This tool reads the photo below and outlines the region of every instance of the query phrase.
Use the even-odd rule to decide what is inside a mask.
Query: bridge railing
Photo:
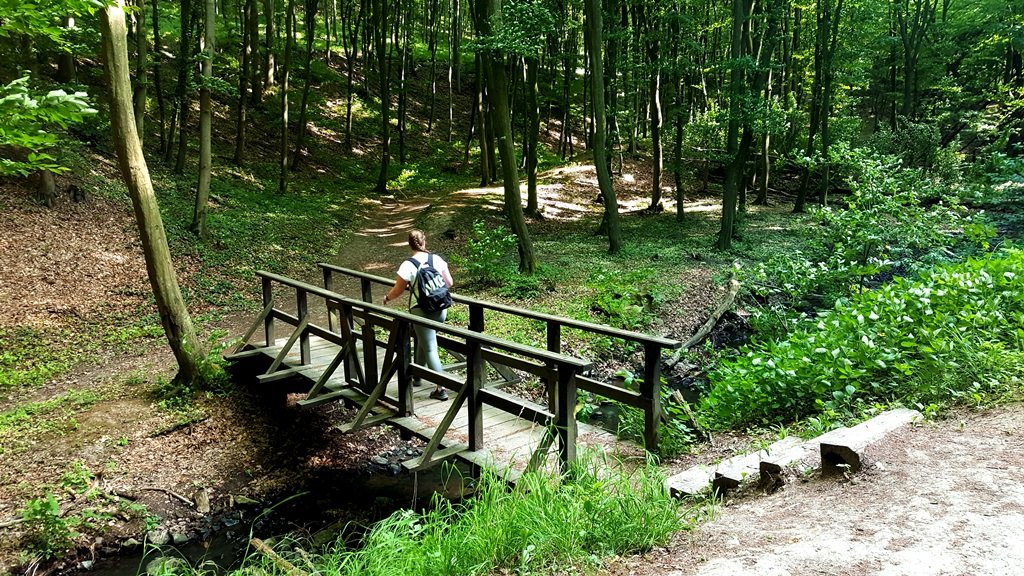
[[[561,353],[563,328],[579,330],[585,333],[602,335],[642,345],[644,367],[643,380],[637,391],[629,389],[616,382],[607,382],[584,376],[577,376],[576,381],[579,388],[642,410],[644,414],[644,441],[648,449],[654,449],[658,443],[658,425],[662,417],[661,395],[660,391],[662,350],[673,350],[682,347],[681,341],[525,309],[499,303],[481,300],[452,293],[454,303],[467,306],[469,311],[469,330],[481,333],[485,331],[484,312],[488,310],[540,321],[545,324],[547,350],[554,353]],[[360,299],[365,302],[374,302],[373,285],[378,284],[389,288],[394,285],[394,280],[361,271],[349,269],[327,263],[320,263],[325,287],[329,289],[333,286],[334,274],[340,274],[358,279],[360,283]],[[553,396],[555,389],[549,386],[549,402],[555,405]]]
[[[590,362],[567,355],[509,341],[474,330],[428,320],[401,310],[375,304],[370,300],[351,299],[327,289],[265,271],[258,271],[262,286],[263,310],[229,358],[240,358],[260,350],[242,351],[262,325],[265,348],[277,345],[276,321],[291,326],[292,332],[277,352],[268,372],[257,378],[262,382],[278,380],[303,372],[311,365],[310,336],[317,336],[338,346],[340,350],[315,383],[307,396],[326,400],[351,391],[323,392],[333,372],[343,365],[346,369],[345,382],[364,393],[360,398],[362,406],[354,421],[342,429],[355,429],[389,417],[402,417],[414,414],[412,376],[451,389],[454,395],[448,411],[433,434],[422,456],[407,466],[417,468],[429,466],[456,452],[437,449],[462,403],[468,406],[468,450],[480,450],[483,445],[485,404],[533,421],[555,431],[561,462],[575,460],[576,426],[574,415],[577,382],[580,373],[592,367]],[[451,374],[436,372],[412,362],[409,340],[415,324],[436,330],[443,345],[466,357],[466,376],[463,382]],[[546,407],[516,398],[499,390],[485,388],[487,362],[509,365],[553,384],[553,403]],[[330,316],[337,314],[337,327],[323,327],[314,323],[309,311],[310,298],[322,298]],[[275,285],[294,291],[296,314],[289,313],[275,295]],[[363,363],[371,357],[375,365],[379,346],[387,347],[379,378],[364,368]],[[299,347],[299,366],[280,369],[295,344]],[[372,416],[370,412],[380,407],[380,399],[397,408],[394,413]],[[387,396],[387,387],[393,376],[398,376],[398,397]],[[375,327],[383,327],[389,334],[387,343],[377,339]],[[548,449],[546,445],[531,457],[532,465]],[[363,324],[361,332],[353,331],[357,317]],[[364,355],[359,358],[356,342],[361,342]]]

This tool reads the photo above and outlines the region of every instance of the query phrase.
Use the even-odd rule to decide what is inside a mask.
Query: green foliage
[[[469,279],[483,284],[498,285],[515,273],[510,255],[515,254],[517,244],[515,236],[503,225],[493,226],[482,220],[475,220],[472,225],[472,231],[466,245],[466,256],[453,255],[452,260]]]
[[[970,213],[953,199],[943,200],[943,181],[925,177],[921,171],[901,168],[898,159],[876,154],[866,149],[847,150],[845,162],[852,172],[849,180],[852,191],[845,208],[827,207],[814,210],[806,231],[808,241],[806,252],[798,250],[787,254],[774,254],[751,270],[740,269],[741,279],[756,295],[766,299],[776,295],[795,307],[829,308],[838,299],[897,274],[906,275],[924,266],[951,260],[956,255],[978,254],[987,250],[995,231],[982,216]],[[925,195],[936,199],[932,205],[924,201]]]
[[[6,328],[0,327],[0,342],[4,343],[0,351],[0,390],[22,387],[37,386],[67,371],[74,363],[68,352],[55,345],[48,335],[34,329],[22,327]]]
[[[659,442],[656,453],[664,458],[672,458],[688,452],[696,440],[696,435],[690,424],[691,422],[686,406],[682,405],[663,378],[659,391],[660,391],[664,419],[658,424]],[[644,445],[645,413],[641,410],[615,401],[619,414],[617,433],[620,437]],[[634,378],[627,372],[623,372],[624,386],[635,390],[642,383],[642,379]]]
[[[664,490],[662,474],[653,466],[631,471],[598,454],[584,454],[563,478],[549,473],[530,473],[523,476],[511,490],[502,478],[485,474],[474,497],[459,505],[436,496],[430,509],[422,514],[403,509],[375,525],[363,539],[360,548],[352,551],[342,539],[327,553],[309,558],[319,573],[368,576],[382,574],[461,576],[495,573],[530,573],[577,572],[581,566],[595,566],[602,557],[645,551],[666,540],[670,533],[683,526],[674,502]],[[281,568],[262,564],[259,568],[276,573]],[[248,564],[235,573],[247,573],[255,567]],[[262,558],[252,557],[250,563],[262,563]]]
[[[57,146],[59,139],[55,134],[47,131],[55,127],[65,129],[97,111],[88,104],[85,92],[67,93],[63,90],[52,90],[45,94],[39,94],[29,88],[29,78],[27,75],[0,87],[0,147],[9,147],[27,152],[26,160],[20,161],[0,156],[0,175],[18,174],[25,176],[40,170],[59,172],[66,170],[48,151]]]
[[[22,514],[28,534],[27,539],[27,552],[45,559],[53,559],[64,553],[72,544],[74,540],[79,534],[73,531],[66,520],[61,516],[60,501],[48,490],[43,497],[29,500],[23,509]]]
[[[589,303],[590,311],[599,316],[601,320],[626,329],[639,329],[653,321],[657,307],[664,299],[662,288],[655,280],[659,272],[652,268],[641,268],[626,272],[610,271],[602,268],[593,272],[587,282],[587,286],[593,290],[593,296]]]
[[[935,404],[974,403],[1018,385],[1024,363],[1024,251],[1010,251],[999,255],[935,268],[913,281],[899,278],[881,288],[837,302],[833,310],[793,323],[787,339],[754,344],[741,350],[739,358],[725,362],[709,375],[712,390],[699,406],[702,417],[713,427],[783,423],[815,414],[854,415],[873,403]]]
[[[20,452],[28,448],[38,436],[45,433],[60,434],[77,427],[75,415],[96,403],[100,396],[93,390],[71,390],[65,394],[41,402],[23,403],[10,410],[0,413],[0,455],[9,451]]]

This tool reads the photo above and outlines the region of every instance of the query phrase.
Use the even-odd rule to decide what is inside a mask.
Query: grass
[[[600,454],[586,453],[563,479],[549,473],[527,473],[511,490],[502,478],[484,475],[475,496],[458,505],[437,496],[431,508],[421,514],[405,509],[374,525],[363,537],[357,550],[349,547],[344,534],[327,551],[302,557],[287,549],[295,546],[278,546],[278,552],[299,565],[312,566],[317,573],[368,576],[381,574],[424,575],[465,575],[514,572],[518,574],[576,572],[597,566],[605,557],[645,551],[665,542],[672,532],[691,525],[679,512],[676,502],[664,492],[662,475],[653,467],[629,468]],[[282,573],[281,566],[254,554],[235,574],[246,574],[257,571],[273,574]]]
[[[0,354],[0,391],[22,387],[30,387],[37,386],[64,373],[74,365],[77,360],[73,351],[59,345],[59,340],[65,335],[61,333],[49,333],[28,327],[0,327],[0,340],[3,344]]]
[[[61,435],[76,429],[78,425],[75,416],[91,407],[101,399],[101,394],[92,390],[71,390],[65,393],[43,401],[19,404],[16,408],[0,413],[0,454],[9,453],[20,453],[29,448],[40,437],[47,434]]]

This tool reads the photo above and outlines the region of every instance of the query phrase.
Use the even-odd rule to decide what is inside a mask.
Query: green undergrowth
[[[64,373],[73,366],[76,361],[74,352],[56,344],[62,334],[50,334],[36,329],[25,327],[0,327],[0,393],[7,389],[37,386]]]
[[[14,408],[0,413],[0,454],[23,452],[36,442],[42,435],[49,434],[61,435],[76,430],[78,426],[75,416],[91,407],[102,398],[101,393],[93,390],[72,390],[44,401],[23,403]]]
[[[788,423],[798,419],[839,420],[894,403],[920,407],[931,413],[947,405],[981,403],[997,395],[1019,390],[1024,369],[1024,251],[1012,250],[990,256],[932,268],[915,279],[897,278],[875,290],[839,300],[833,309],[815,317],[794,320],[785,339],[756,342],[742,349],[737,358],[725,361],[709,375],[710,391],[699,405],[699,413],[709,426],[717,428]]]
[[[296,555],[294,543],[283,542],[275,548],[284,557],[323,574],[371,576],[381,574],[464,576],[495,573],[575,573],[598,566],[603,558],[645,551],[665,542],[671,533],[689,525],[663,487],[663,477],[654,466],[632,470],[604,456],[586,452],[563,478],[549,473],[526,473],[512,489],[504,479],[489,474],[481,478],[476,494],[458,505],[436,495],[429,509],[421,513],[403,509],[373,526],[363,537],[357,550],[349,547],[343,534],[335,545],[319,554]],[[265,573],[283,575],[283,563],[275,563],[260,555],[253,555],[235,574]]]

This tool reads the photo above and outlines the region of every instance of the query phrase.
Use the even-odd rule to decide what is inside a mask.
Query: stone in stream
[[[171,537],[169,531],[164,528],[158,528],[148,531],[145,539],[151,544],[157,546],[161,546],[165,545],[171,541]]]

